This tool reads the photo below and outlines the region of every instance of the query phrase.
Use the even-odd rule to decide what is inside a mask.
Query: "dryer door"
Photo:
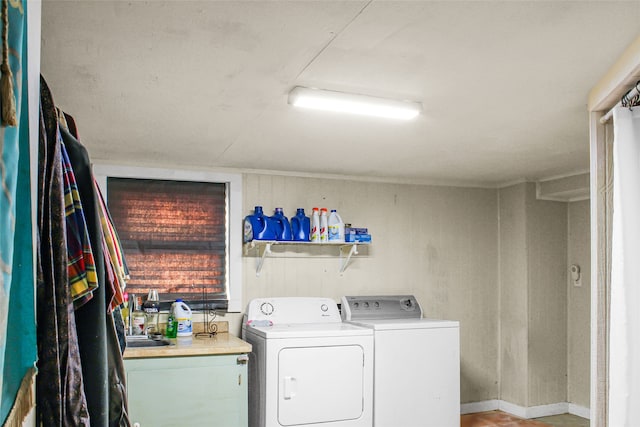
[[[285,348],[279,352],[278,375],[279,380],[278,419],[280,424],[286,426],[332,422],[357,419],[363,414],[364,351],[360,345],[345,345],[343,346]]]

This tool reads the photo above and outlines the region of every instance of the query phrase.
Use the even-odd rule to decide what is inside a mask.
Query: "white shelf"
[[[341,260],[339,272],[341,274],[345,271],[353,255],[358,255],[358,245],[370,245],[370,242],[330,242],[320,243],[297,241],[278,241],[255,240],[245,243],[245,255],[252,249],[257,250],[258,258],[256,268],[256,276],[259,276],[263,267],[265,259],[272,253],[271,249],[273,245],[284,246],[326,247],[338,247]]]

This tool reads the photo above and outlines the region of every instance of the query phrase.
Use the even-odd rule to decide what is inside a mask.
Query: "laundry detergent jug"
[[[275,234],[276,240],[283,241],[292,241],[292,231],[291,226],[288,219],[284,214],[282,208],[276,208],[274,214],[271,218],[275,230]]]
[[[255,206],[253,215],[246,216],[244,220],[244,241],[247,242],[254,240],[276,240],[275,228],[273,227],[271,219],[263,214],[262,206]]]
[[[293,240],[296,241],[310,241],[310,218],[306,216],[303,208],[298,208],[295,216],[291,218],[291,224]]]

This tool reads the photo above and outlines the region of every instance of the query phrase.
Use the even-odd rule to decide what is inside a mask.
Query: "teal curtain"
[[[0,368],[2,372],[0,410],[0,424],[4,423],[16,397],[22,379],[35,362],[37,355],[34,301],[34,268],[32,234],[32,211],[31,200],[27,89],[27,37],[26,0],[9,0],[9,62],[12,71],[18,123],[18,127],[0,127],[1,160],[0,167],[2,186],[0,193],[0,295]]]

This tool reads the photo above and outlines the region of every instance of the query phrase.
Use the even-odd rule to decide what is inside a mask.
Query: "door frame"
[[[591,350],[590,415],[592,427],[606,427],[608,423],[608,386],[609,382],[608,359],[609,354],[610,270],[610,249],[609,220],[613,209],[607,201],[611,192],[611,167],[610,150],[611,124],[601,124],[599,119],[618,103],[622,96],[640,80],[640,36],[624,51],[621,56],[589,93],[588,104],[590,131],[590,168],[591,252]]]

